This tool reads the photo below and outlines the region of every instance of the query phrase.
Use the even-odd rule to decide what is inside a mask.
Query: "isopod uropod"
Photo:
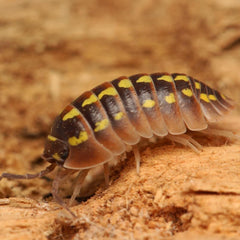
[[[125,153],[127,144],[133,147],[138,172],[139,168],[140,159],[137,145],[142,138],[150,138],[153,136],[162,137],[166,137],[181,144],[189,146],[196,151],[202,146],[185,133],[187,129],[191,131],[200,131],[208,128],[208,123],[214,122],[231,109],[233,104],[231,99],[222,94],[203,83],[189,76],[181,74],[155,73],[153,74],[139,74],[128,77],[120,77],[110,82],[106,82],[81,95],[64,109],[60,115],[56,117],[46,141],[44,153],[42,157],[51,164],[44,170],[36,174],[17,175],[15,174],[3,173],[0,178],[17,179],[30,179],[43,176],[50,172],[58,165],[66,171],[59,171],[53,182],[53,186],[52,193],[56,201],[68,209],[64,203],[58,195],[58,186],[60,182],[65,177],[74,172],[79,171],[77,178],[77,183],[70,201],[70,205],[79,193],[82,184],[89,170],[94,167],[100,165],[104,165],[104,170],[106,182],[108,182],[108,162],[115,157]],[[222,132],[214,132],[219,136]]]

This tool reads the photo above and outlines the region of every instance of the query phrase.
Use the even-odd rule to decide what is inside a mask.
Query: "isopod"
[[[195,131],[201,131],[208,128],[209,123],[215,122],[233,107],[233,103],[231,99],[211,88],[202,82],[184,74],[153,73],[155,74],[139,74],[128,77],[122,76],[110,82],[102,83],[93,89],[82,94],[62,111],[60,115],[56,117],[46,141],[44,153],[42,157],[51,164],[44,170],[38,173],[22,175],[3,173],[0,178],[17,179],[30,179],[44,176],[53,170],[57,166],[61,167],[53,181],[52,193],[55,200],[64,207],[70,211],[58,194],[59,183],[72,173],[79,171],[74,190],[69,205],[74,201],[89,170],[103,164],[106,183],[108,183],[109,173],[108,162],[125,152],[127,147],[132,146],[136,161],[137,171],[139,173],[140,156],[137,145],[142,138],[149,139],[154,136],[165,137],[190,147],[197,152],[202,146],[186,134],[186,130]],[[228,133],[215,130],[214,134],[228,136]]]

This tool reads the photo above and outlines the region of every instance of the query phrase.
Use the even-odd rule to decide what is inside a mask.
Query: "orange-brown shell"
[[[139,74],[129,77],[120,77],[110,82],[106,82],[89,91],[84,93],[64,109],[53,125],[50,135],[56,138],[67,142],[69,147],[69,156],[65,161],[63,167],[71,169],[87,169],[106,162],[123,153],[126,149],[126,145],[135,145],[140,141],[141,137],[145,138],[149,138],[155,135],[163,137],[169,134],[176,135],[185,133],[187,129],[194,131],[202,130],[207,128],[209,122],[215,122],[232,107],[231,100],[203,83],[183,74],[153,73],[155,74]]]

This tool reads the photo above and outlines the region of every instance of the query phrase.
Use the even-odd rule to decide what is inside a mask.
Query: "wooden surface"
[[[9,1],[0,0],[0,118],[1,122],[0,135],[0,171],[23,174],[29,172],[35,173],[48,165],[40,159],[45,139],[54,118],[64,106],[83,92],[104,81],[109,81],[122,75],[130,75],[143,72],[181,72],[191,75],[235,99],[236,105],[234,111],[223,120],[219,125],[240,134],[240,77],[239,72],[240,50],[239,40],[240,36],[240,3],[236,0],[227,1],[223,0],[185,1],[169,0],[153,1],[99,1],[51,0],[44,3],[40,1],[15,0]],[[167,141],[151,144],[141,150],[141,161],[140,176],[136,174],[135,164],[131,154],[127,154],[127,159],[111,169],[111,185],[107,188],[96,177],[97,191],[93,194],[93,184],[89,184],[92,196],[84,202],[76,203],[72,210],[79,218],[73,219],[48,197],[54,173],[47,178],[28,181],[9,181],[4,179],[0,183],[0,239],[160,239],[218,239],[240,239],[240,143],[236,141],[231,142],[222,137],[214,137],[197,134],[194,138],[203,146],[203,150],[199,155],[184,147]],[[71,196],[73,180],[71,177],[61,189],[62,197]]]

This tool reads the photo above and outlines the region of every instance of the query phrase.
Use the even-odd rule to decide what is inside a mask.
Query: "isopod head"
[[[68,105],[62,112],[55,120],[52,126],[50,133],[47,138],[44,152],[42,156],[44,159],[51,163],[55,163],[67,169],[80,170],[91,168],[95,166],[103,164],[113,158],[112,153],[101,145],[95,138],[93,132],[87,122],[81,114],[79,110],[72,105]]]
[[[63,165],[69,154],[69,148],[67,143],[66,142],[55,137],[50,135],[48,135],[45,145],[45,148],[42,157],[47,161],[51,163],[56,163],[59,165]]]

